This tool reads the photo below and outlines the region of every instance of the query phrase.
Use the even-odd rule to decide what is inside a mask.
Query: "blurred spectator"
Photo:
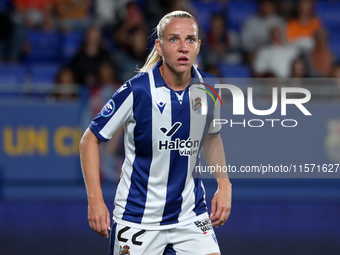
[[[334,64],[331,69],[329,77],[332,78],[338,78],[340,82],[340,64]]]
[[[135,31],[138,30],[144,30],[146,34],[148,30],[147,28],[147,24],[144,17],[142,12],[137,4],[133,2],[129,2],[126,6],[126,15],[120,23],[114,35],[114,37],[120,47],[124,48],[129,47],[131,34]]]
[[[280,78],[285,78],[290,76],[291,66],[293,60],[297,58],[299,54],[299,49],[294,45],[285,43],[283,36],[283,32],[280,27],[273,27],[270,33],[271,39],[271,44],[260,49],[255,59],[253,67],[255,72],[255,76],[259,77],[263,77],[264,74],[269,72]]]
[[[121,84],[116,80],[116,76],[115,72],[113,68],[110,64],[106,63],[102,63],[104,64],[101,64],[98,70],[98,82],[95,87],[93,87],[90,94],[91,98],[91,103],[92,107],[90,108],[94,109],[94,113],[92,114],[97,114],[102,107],[110,98],[120,86]]]
[[[101,153],[100,167],[102,180],[109,180],[118,183],[119,179],[121,166],[124,154],[123,128],[121,127],[113,136],[107,143],[103,144],[100,149]],[[99,67],[98,74],[98,82],[97,86],[92,89],[90,95],[90,108],[91,114],[90,119],[92,119],[100,112],[102,108],[108,101],[121,85],[115,78],[115,72],[111,65],[104,63]]]
[[[56,30],[56,27],[55,20],[54,20],[52,15],[50,14],[45,14],[43,17],[42,23],[41,26],[41,30],[47,32],[51,32]]]
[[[340,64],[338,63],[333,64],[333,65],[329,74],[329,78],[333,78],[332,81],[335,87],[334,95],[332,95],[332,99],[335,99],[338,103],[340,99]]]
[[[169,10],[168,8],[167,12],[177,11],[175,10],[181,10],[186,11],[193,15],[194,16],[196,16],[194,7],[192,5],[189,0],[171,0],[173,1],[169,1]]]
[[[8,14],[10,13],[8,9],[11,8],[10,3],[11,2],[7,1],[7,4],[1,7],[3,8],[0,11],[0,62],[5,61],[14,61],[14,58],[12,52],[12,40],[14,33],[14,28],[15,30],[14,24],[12,20],[12,17]]]
[[[115,23],[117,19],[117,11],[118,13],[116,1],[108,0],[96,0],[95,3],[95,8],[94,6],[95,11],[97,24],[102,27],[110,26],[110,27],[114,26]]]
[[[294,0],[278,0],[280,1],[276,1],[278,8],[278,14],[286,20],[289,20],[292,16],[294,10],[295,4],[296,1]]]
[[[60,27],[65,30],[82,30],[86,28],[91,22],[90,17],[91,0],[55,0],[55,8],[57,16],[60,22]]]
[[[308,73],[307,66],[305,62],[302,58],[296,58],[292,63],[291,68],[291,72],[290,77],[293,78],[306,78],[308,77]]]
[[[110,55],[103,43],[100,28],[96,26],[92,26],[87,29],[84,40],[78,51],[71,61],[70,67],[75,74],[76,81],[82,86],[90,87],[95,85],[97,79],[96,76],[99,66],[104,63],[111,63]]]
[[[270,30],[275,26],[279,26],[282,30],[285,26],[285,21],[280,17],[276,13],[276,6],[274,2],[270,0],[261,0],[259,7],[259,13],[256,15],[248,19],[242,29],[241,34],[241,38],[242,44],[244,49],[248,55],[250,64],[252,61],[252,57],[255,52],[261,47],[269,43],[270,41]]]
[[[210,29],[206,36],[206,40],[207,42],[204,47],[204,51],[203,52],[205,56],[205,61],[207,65],[213,65],[219,62],[228,62],[228,56],[230,56],[231,42],[231,38],[232,36],[228,33],[226,25],[226,20],[222,14],[213,14],[210,20]]]
[[[156,27],[160,19],[167,13],[169,9],[170,1],[166,0],[160,0],[156,1],[152,0],[146,0],[145,3],[144,10],[145,8],[145,17],[149,28],[152,29]]]
[[[76,99],[77,99],[78,90],[77,92],[78,87],[76,83],[74,74],[72,70],[68,68],[64,67],[58,72],[58,73],[55,80],[56,85],[55,86],[54,95],[56,100],[61,101],[72,101]]]
[[[30,29],[34,28],[39,27],[41,26],[43,21],[44,15],[49,15],[52,13],[53,7],[55,0],[38,0],[34,1],[30,0],[14,0],[16,11],[16,13],[18,17],[26,27]]]
[[[314,44],[313,36],[317,30],[321,29],[321,23],[319,19],[315,16],[314,11],[314,0],[300,0],[297,7],[297,17],[289,20],[287,26],[287,34],[288,40],[292,43],[296,43],[300,47],[305,50],[310,50],[313,48]]]
[[[332,53],[329,47],[328,42],[328,37],[326,31],[322,30],[316,32],[314,36],[315,40],[315,45],[311,52],[310,53],[309,57],[311,69],[313,76],[318,76],[327,77],[329,74],[331,70],[333,58],[332,60]]]
[[[148,51],[146,50],[147,44],[147,32],[143,29],[136,29],[131,32],[128,38],[127,42],[128,44],[126,49],[115,54],[115,62],[119,64],[119,80],[122,81],[128,80],[136,74],[137,69],[142,67],[148,55]]]

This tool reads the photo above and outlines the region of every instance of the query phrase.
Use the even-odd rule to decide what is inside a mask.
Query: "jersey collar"
[[[167,85],[164,80],[162,76],[161,75],[159,68],[162,64],[163,61],[162,60],[158,62],[157,63],[152,69],[155,83],[155,87],[157,87],[157,88],[162,86],[166,86]],[[198,70],[194,67],[191,68],[192,78],[199,78],[198,73],[197,75]]]

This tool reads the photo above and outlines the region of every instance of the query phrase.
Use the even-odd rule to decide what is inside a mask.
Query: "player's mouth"
[[[178,58],[178,62],[181,64],[187,64],[189,62],[189,58],[186,56],[182,56]]]

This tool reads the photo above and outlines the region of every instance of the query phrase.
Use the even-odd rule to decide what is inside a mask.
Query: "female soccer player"
[[[193,65],[200,50],[201,42],[198,38],[198,25],[196,19],[185,11],[174,11],[164,16],[158,24],[155,45],[140,73],[123,84],[104,107],[85,132],[80,144],[81,163],[88,196],[88,219],[91,228],[102,236],[108,237],[111,229],[110,254],[124,254],[182,254],[209,255],[220,254],[216,238],[212,226],[222,226],[229,217],[231,206],[231,185],[227,176],[217,176],[218,188],[212,200],[212,206],[209,218],[206,205],[204,188],[200,178],[194,178],[193,174],[199,162],[199,151],[203,148],[204,157],[209,165],[226,166],[223,146],[219,131],[221,126],[213,124],[213,118],[219,118],[219,104],[214,104],[213,99],[198,87],[205,88],[203,84],[191,86],[192,79],[198,79],[203,83],[205,79],[213,79],[215,77],[198,69]],[[103,199],[100,183],[98,146],[101,141],[107,141],[122,124],[124,128],[125,156],[122,167],[122,171],[116,194],[112,228],[110,228],[110,215]],[[204,113],[201,104],[206,104]]]

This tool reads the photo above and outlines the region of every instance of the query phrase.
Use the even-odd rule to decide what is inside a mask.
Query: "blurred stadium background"
[[[87,221],[87,200],[79,163],[78,144],[83,131],[122,82],[135,74],[136,66],[141,67],[153,43],[154,36],[149,36],[161,17],[172,10],[180,9],[192,12],[199,21],[202,46],[197,65],[219,77],[234,78],[305,78],[313,78],[312,101],[308,108],[314,114],[311,120],[294,113],[300,124],[295,130],[265,127],[260,129],[222,127],[228,164],[236,165],[273,164],[321,164],[340,163],[340,64],[340,2],[331,0],[303,1],[280,0],[274,1],[216,1],[116,0],[0,0],[0,237],[0,254],[52,255],[57,254],[108,254],[108,241],[90,230]],[[332,177],[325,179],[233,179],[233,209],[228,223],[216,230],[222,254],[274,254],[278,255],[295,254],[340,254],[340,180]],[[111,212],[123,151],[121,129],[110,142],[102,146],[102,182],[105,199]],[[230,119],[230,97],[225,95],[221,118]],[[205,178],[208,202],[212,197],[216,188],[214,180]],[[268,96],[260,94],[255,98],[259,104],[268,105]],[[274,28],[279,28],[283,37],[275,37]],[[255,117],[247,113],[245,119]],[[272,117],[283,118],[278,114]]]

